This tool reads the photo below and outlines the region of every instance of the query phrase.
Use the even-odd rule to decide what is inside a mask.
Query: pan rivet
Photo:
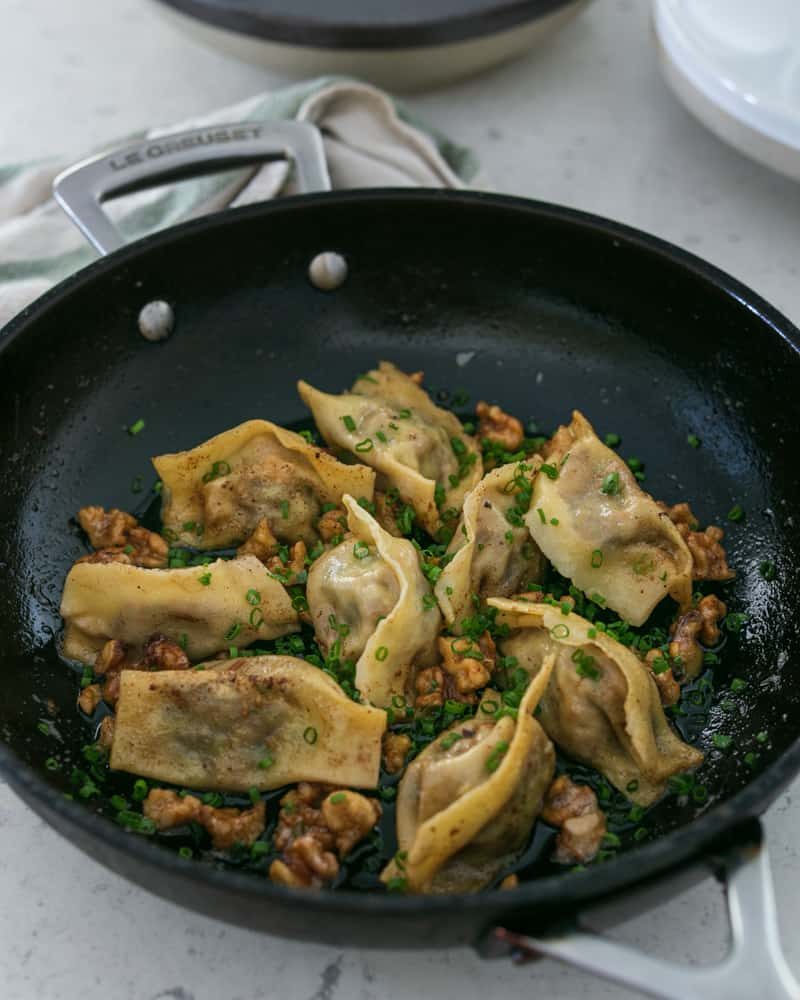
[[[162,300],[155,300],[146,304],[141,310],[138,317],[138,328],[143,337],[148,341],[155,342],[165,339],[170,335],[174,326],[175,319],[172,307],[166,302]]]
[[[348,274],[348,268],[346,260],[339,254],[334,252],[324,252],[317,255],[311,260],[308,273],[311,283],[317,288],[324,291],[331,291],[340,287],[346,279]]]

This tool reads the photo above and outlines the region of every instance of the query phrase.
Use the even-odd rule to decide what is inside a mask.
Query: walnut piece
[[[335,538],[340,537],[346,532],[348,527],[347,516],[345,509],[340,505],[323,513],[319,519],[317,526],[318,533],[324,543],[329,543]]]
[[[85,714],[90,715],[94,712],[97,706],[102,699],[101,684],[91,684],[81,690],[77,700],[78,706]]]
[[[599,807],[595,793],[589,786],[575,784],[567,775],[563,774],[554,780],[547,792],[541,816],[546,823],[559,828],[553,860],[561,864],[572,864],[585,863],[593,859],[599,850],[606,831],[606,816]]]
[[[497,888],[504,891],[517,888],[519,885],[519,878],[517,874],[511,873],[503,878]]]
[[[108,511],[98,506],[86,506],[77,513],[79,522],[89,538],[90,543],[97,551],[77,561],[94,563],[119,562],[150,568],[162,568],[168,565],[169,544],[160,535],[138,525],[136,518],[129,514],[114,508]]]
[[[107,641],[96,656],[94,668],[94,674],[102,676],[120,669],[126,657],[126,648],[121,641],[112,639]]]
[[[727,606],[714,595],[707,595],[701,599],[696,607],[681,615],[674,621],[670,629],[671,639],[668,649],[670,659],[680,665],[683,674],[687,679],[696,676],[702,666],[704,649],[702,645],[709,646],[715,645],[720,639],[719,621],[727,612]]]
[[[676,703],[680,697],[680,686],[675,677],[664,653],[658,649],[651,649],[645,657],[645,661],[650,669],[659,691],[661,702],[663,706],[670,706]]]
[[[115,726],[115,718],[109,714],[102,719],[99,727],[96,741],[98,746],[108,752],[110,752],[113,742]]]
[[[726,552],[721,543],[725,532],[717,526],[709,526],[703,531],[698,530],[700,525],[692,512],[689,504],[684,502],[669,506],[659,502],[659,507],[666,513],[686,542],[693,559],[693,580],[726,581],[734,578],[735,572],[728,567]]]
[[[335,851],[342,859],[365,836],[380,817],[381,809],[378,803],[350,790],[337,790],[325,785],[302,782],[282,798],[274,840],[275,847],[282,855],[270,865],[269,875],[274,882],[295,887],[316,888],[331,882],[340,869]]]
[[[384,767],[389,774],[395,774],[404,769],[406,757],[412,745],[412,741],[409,735],[388,731],[384,734],[382,743]]]
[[[386,493],[381,491],[375,491],[374,495],[375,513],[375,518],[384,530],[394,537],[403,537],[403,534],[399,527],[397,520],[397,515],[399,511],[399,501],[394,500],[390,500]]]
[[[338,790],[328,795],[322,803],[321,813],[324,823],[333,834],[335,846],[340,858],[346,857],[357,843],[364,839],[380,818],[382,811],[378,802],[353,791]]]
[[[440,635],[438,642],[439,650],[442,660],[442,668],[454,679],[456,692],[460,695],[471,695],[479,689],[486,686],[490,680],[496,664],[496,650],[494,642],[488,632],[484,632],[477,643],[466,637],[454,638]]]
[[[144,645],[142,657],[137,659],[133,656],[123,643],[118,640],[108,640],[97,654],[95,660],[94,673],[104,678],[102,689],[102,697],[105,702],[113,706],[119,697],[120,679],[121,672],[126,669],[151,670],[178,670],[189,669],[191,665],[188,656],[178,644],[167,639],[164,635],[157,633],[149,638]]]
[[[307,555],[307,550],[304,541],[300,540],[291,545],[288,559],[285,563],[279,554],[267,559],[265,565],[269,571],[277,576],[288,585],[295,583],[297,576],[305,570]]]
[[[522,424],[518,419],[508,414],[496,405],[490,405],[483,401],[479,401],[476,407],[476,415],[479,420],[477,432],[477,436],[480,440],[487,439],[498,444],[507,451],[514,452],[520,448],[524,439],[524,432]]]
[[[143,668],[160,670],[183,670],[191,668],[191,664],[186,653],[180,645],[169,640],[163,634],[153,634],[144,645],[142,665]]]
[[[242,556],[252,554],[265,564],[270,557],[277,554],[279,547],[279,543],[272,532],[267,519],[261,518],[250,536],[237,550],[237,555]]]
[[[438,665],[418,671],[415,680],[415,710],[423,710],[430,707],[440,707],[445,701],[445,678],[443,670]]]
[[[139,524],[137,519],[131,515],[116,508],[106,511],[102,506],[88,506],[81,509],[78,513],[78,519],[81,527],[87,535],[91,546],[96,549],[121,546],[127,545],[128,540],[128,532]]]
[[[265,805],[262,800],[249,809],[209,806],[190,794],[182,797],[174,791],[163,789],[151,789],[143,803],[143,814],[153,821],[159,830],[166,830],[192,822],[197,822],[209,832],[215,850],[228,850],[238,843],[250,846],[265,830]]]

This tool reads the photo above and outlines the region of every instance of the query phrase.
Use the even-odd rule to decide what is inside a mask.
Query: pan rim
[[[311,894],[288,889],[233,871],[216,869],[181,857],[145,839],[131,836],[108,820],[69,800],[49,784],[9,746],[0,740],[0,768],[11,788],[82,831],[88,838],[150,866],[218,890],[323,914],[350,910],[363,916],[384,918],[444,915],[455,907],[487,920],[503,908],[518,913],[535,905],[567,908],[594,901],[672,871],[677,872],[711,849],[746,818],[762,813],[800,768],[800,737],[733,796],[687,824],[588,871],[550,875],[521,883],[514,892],[434,897],[404,897],[343,890]],[[752,312],[800,356],[800,332],[790,320],[744,284],[708,262],[664,240],[618,222],[572,208],[512,196],[481,192],[416,189],[370,189],[297,196],[220,212],[155,233],[94,262],[63,280],[26,308],[0,332],[0,356],[43,315],[78,288],[156,248],[191,237],[193,233],[233,225],[262,216],[299,211],[314,211],[319,205],[373,202],[389,205],[413,202],[450,203],[465,211],[499,210],[563,222],[579,230],[597,232],[653,255],[696,276]]]

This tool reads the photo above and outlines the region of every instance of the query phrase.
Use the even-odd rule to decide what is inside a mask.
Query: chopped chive
[[[411,416],[411,410],[407,408],[403,408],[398,413],[398,417],[402,419],[409,419]]]
[[[550,629],[550,634],[555,638],[565,638],[569,636],[570,631],[569,627],[564,624],[559,624]]]
[[[689,433],[687,436],[687,442],[691,447],[696,449],[699,448],[701,442],[698,436],[693,433]]]
[[[274,759],[271,754],[267,753],[263,758],[259,760],[257,765],[259,769],[265,770],[273,766],[274,762]]]
[[[341,419],[346,429],[350,432],[355,431],[356,427],[356,423],[351,415],[344,415]]]
[[[486,761],[486,769],[491,773],[497,770],[503,758],[509,747],[508,742],[500,740],[496,743],[489,756]]]
[[[253,607],[249,616],[249,623],[251,627],[258,629],[264,622],[264,617],[263,612],[260,607]]]
[[[733,744],[733,739],[730,735],[721,733],[714,733],[712,736],[712,742],[715,748],[722,750],[727,750]]]
[[[620,475],[618,471],[613,471],[605,476],[602,481],[600,489],[601,492],[606,495],[614,495],[618,494],[620,487]]]
[[[231,467],[227,461],[217,461],[212,464],[210,471],[204,474],[203,478],[203,482],[208,482],[220,477],[229,475],[231,472]]]
[[[46,760],[45,765],[48,770],[53,771],[58,771],[60,768],[60,764],[56,758],[51,757]]]
[[[370,555],[369,545],[362,541],[358,541],[353,548],[353,554],[358,561],[365,558]]]
[[[611,432],[605,435],[605,444],[609,447],[617,447],[621,442],[621,436],[615,433]]]
[[[303,736],[305,741],[310,745],[314,745],[317,741],[318,737],[318,733],[315,727],[309,725],[304,731]]]
[[[212,579],[212,575],[209,571],[197,577],[200,584],[204,586],[209,586]]]
[[[594,568],[600,568],[603,563],[604,557],[603,553],[601,549],[594,549],[591,555],[591,566]]]
[[[760,731],[756,736],[756,740],[761,744],[765,744],[768,741],[769,737],[768,731]]]
[[[741,522],[745,518],[745,513],[740,504],[735,504],[730,510],[727,515],[728,520],[735,523]]]
[[[289,516],[289,501],[285,499],[281,500],[279,505],[280,509],[281,517],[284,520],[288,520]]]
[[[127,829],[140,833],[149,835],[156,832],[156,826],[154,821],[136,812],[127,810],[123,810],[116,814],[115,821]]]
[[[179,856],[185,859],[191,859],[193,856],[193,851],[191,847],[185,845],[180,847],[178,852]]]
[[[128,432],[132,437],[138,434],[144,429],[145,425],[145,419],[139,418],[127,428]]]
[[[542,524],[546,524],[546,516],[542,508],[538,507],[537,510],[540,520]]]
[[[234,622],[223,636],[226,641],[231,641],[237,637],[241,631],[242,626],[240,622]]]
[[[442,738],[439,745],[442,750],[449,750],[455,743],[463,738],[462,734],[458,732],[451,732]]]
[[[550,524],[554,526],[558,526],[559,522],[559,518],[554,517],[550,519]]]
[[[147,783],[144,779],[137,779],[134,783],[132,793],[131,792],[132,798],[136,801],[142,801],[147,797],[149,789]]]
[[[388,647],[384,646],[377,647],[375,654],[375,659],[381,662],[386,660],[388,656],[389,652]]]
[[[762,578],[767,581],[773,581],[776,577],[776,567],[774,563],[770,561],[762,561],[759,567],[759,571]]]
[[[730,690],[735,693],[739,693],[745,689],[748,685],[746,680],[741,678],[735,677],[737,678],[733,678],[730,684]]]
[[[347,797],[345,792],[341,791],[335,793],[330,796],[329,800],[333,805],[340,804],[345,802]]]
[[[558,478],[559,472],[558,467],[551,464],[545,463],[540,466],[540,471],[546,475],[549,479],[554,480]]]
[[[355,446],[355,451],[360,453],[364,453],[368,452],[373,449],[373,443],[370,438],[366,438],[359,442]]]
[[[253,606],[256,606],[260,604],[262,599],[259,591],[255,589],[251,588],[247,592],[245,596],[247,603]]]

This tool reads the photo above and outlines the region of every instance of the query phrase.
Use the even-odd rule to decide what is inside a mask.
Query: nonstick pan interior
[[[650,826],[661,835],[696,820],[686,833],[650,843],[591,872],[529,882],[516,899],[580,899],[678,861],[731,821],[737,810],[721,805],[750,783],[745,811],[761,811],[798,764],[796,750],[760,780],[760,774],[790,747],[798,730],[800,710],[792,672],[800,647],[794,616],[798,601],[800,479],[794,463],[800,452],[800,360],[790,324],[745,289],[689,256],[624,229],[566,211],[493,196],[399,192],[312,197],[241,210],[156,236],[76,276],[12,324],[0,345],[0,557],[5,585],[0,591],[0,734],[17,761],[32,765],[51,789],[68,791],[68,776],[44,766],[55,750],[77,753],[89,736],[74,712],[77,678],[57,659],[58,605],[64,573],[84,548],[73,514],[87,502],[135,510],[153,480],[150,455],[186,448],[240,421],[257,416],[292,425],[306,416],[293,386],[299,376],[336,392],[382,357],[407,370],[425,369],[427,386],[445,403],[456,395],[495,401],[548,432],[579,406],[601,433],[622,435],[621,452],[646,462],[646,490],[669,503],[688,499],[702,522],[723,523],[737,579],[722,592],[732,608],[749,616],[739,635],[730,635],[700,745],[708,757],[700,777],[713,794],[707,803],[664,801]],[[136,332],[136,313],[152,298],[167,298],[176,309],[177,329],[165,343],[149,344]],[[335,293],[318,292],[307,282],[307,262],[320,250],[338,250],[349,260],[349,280]],[[105,824],[89,828],[118,849],[122,833]],[[272,888],[233,877],[238,892],[270,894]],[[54,803],[36,782],[27,792],[52,814]],[[361,901],[355,907],[415,906],[403,900]],[[713,747],[714,731],[733,737],[727,751]],[[748,687],[731,699],[732,678],[746,678]],[[738,503],[745,519],[730,525],[725,516]],[[200,865],[181,868],[181,884],[188,885]],[[146,427],[133,437],[125,429],[141,418]],[[144,858],[150,847],[136,839],[134,853]],[[763,578],[767,561],[776,567],[772,580]],[[689,433],[700,437],[699,449],[686,443]],[[455,919],[451,937],[467,933]]]

